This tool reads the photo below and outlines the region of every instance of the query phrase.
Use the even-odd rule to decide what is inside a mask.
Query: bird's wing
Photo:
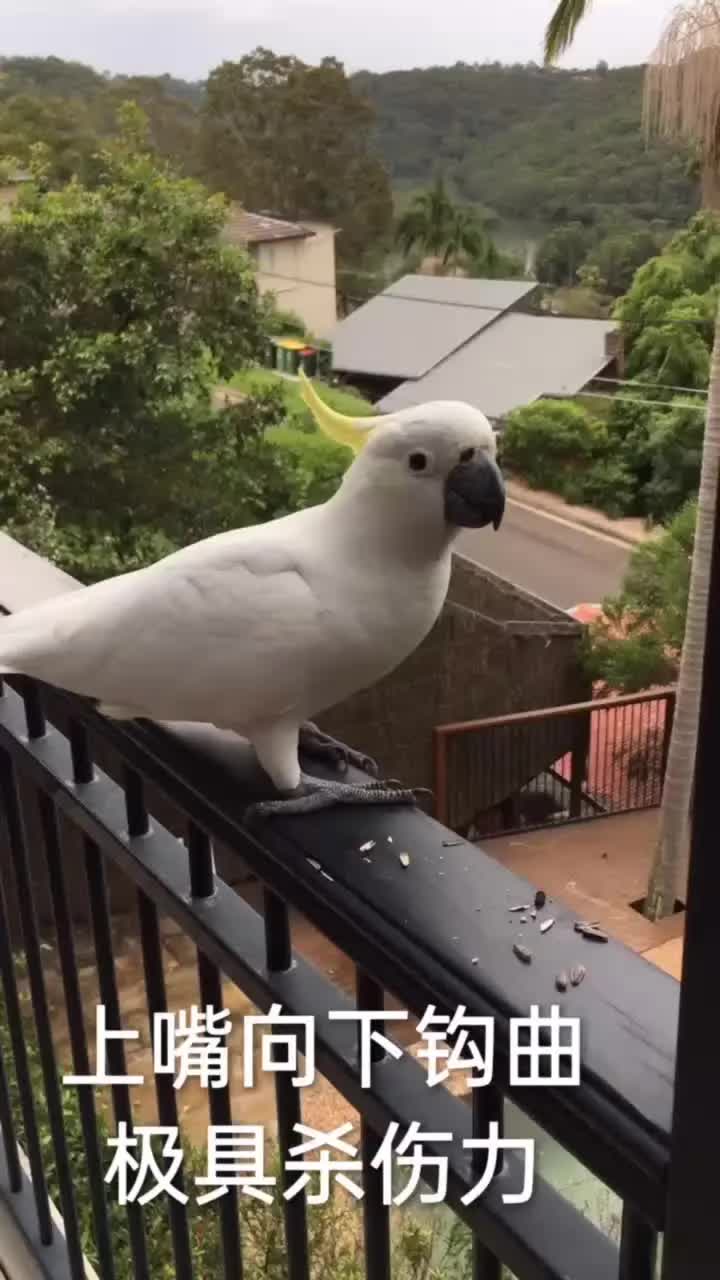
[[[323,610],[287,537],[259,536],[263,528],[208,540],[144,569],[73,592],[0,620],[0,669],[34,676],[46,682],[152,718],[246,724],[258,716],[273,718],[290,709],[302,694],[306,677],[303,657],[316,651],[323,624]]]

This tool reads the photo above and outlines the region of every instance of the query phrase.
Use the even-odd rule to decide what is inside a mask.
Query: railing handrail
[[[656,701],[666,701],[676,696],[676,686],[665,686],[655,690],[583,702],[511,713],[505,715],[472,720],[446,723],[434,727],[433,734],[439,737],[452,736],[515,724],[537,722],[587,712],[632,705],[638,705]]]

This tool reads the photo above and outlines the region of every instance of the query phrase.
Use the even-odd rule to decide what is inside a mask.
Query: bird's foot
[[[312,722],[307,722],[300,727],[299,743],[300,751],[314,758],[325,760],[339,767],[342,772],[346,772],[349,766],[354,766],[376,777],[380,774],[377,763],[370,757],[358,752],[332,737],[324,733]]]
[[[432,794],[421,788],[414,789],[406,788],[395,780],[379,780],[363,785],[311,778],[303,774],[303,781],[297,791],[283,798],[255,803],[248,808],[245,814],[246,822],[278,816],[287,816],[311,813],[342,804],[371,805],[398,804],[416,806],[418,796],[422,794]]]

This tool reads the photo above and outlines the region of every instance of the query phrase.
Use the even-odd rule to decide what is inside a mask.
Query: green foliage
[[[299,383],[296,379],[285,377],[269,369],[248,368],[234,375],[229,384],[236,390],[252,393],[272,388],[281,395],[284,406],[283,420],[296,429],[316,432],[314,419],[301,397]],[[330,386],[316,381],[315,386],[324,401],[339,412],[357,417],[372,416],[375,412],[373,405],[354,390]]]
[[[612,402],[604,417],[589,403],[541,400],[509,414],[502,440],[503,459],[508,467],[534,486],[556,492],[570,502],[593,506],[612,518],[642,515],[659,524],[675,515],[698,490],[704,425],[704,405],[688,398],[668,401],[667,405],[646,403],[639,393],[637,399],[625,396]]]
[[[501,440],[503,464],[520,475],[533,487],[553,490],[572,502],[583,501],[589,468],[597,461],[606,459],[609,447],[608,434],[605,425],[580,405],[568,401],[548,400],[539,401],[514,411],[508,416]]]
[[[655,410],[648,423],[648,436],[645,455],[648,463],[649,477],[641,490],[641,499],[644,512],[653,520],[661,522],[682,507],[689,497],[697,493],[700,475],[705,424],[705,407],[701,400],[675,399],[667,411]]]
[[[687,175],[686,149],[657,143],[647,146],[641,132],[642,67],[573,71],[527,66],[460,65],[375,74],[363,72],[354,78],[358,87],[375,104],[378,115],[378,144],[396,186],[423,186],[434,171],[442,171],[459,200],[490,207],[503,218],[552,225],[577,221],[589,225],[661,219],[672,227],[683,224],[698,206],[698,183]]]
[[[535,264],[536,275],[543,284],[554,284],[560,286],[572,286],[576,281],[578,271],[585,260],[588,253],[592,238],[590,232],[578,222],[555,228],[546,236],[538,248]]]
[[[352,458],[350,450],[336,444],[315,430],[310,432],[293,425],[281,425],[268,432],[267,441],[290,461],[297,479],[295,491],[299,506],[317,505],[328,500],[337,489]]]
[[[587,280],[589,271],[595,273],[596,287],[617,298],[630,289],[636,271],[659,252],[660,244],[659,236],[649,230],[615,231],[605,236],[590,250],[582,269]]]
[[[515,278],[525,274],[522,262],[498,250],[487,229],[486,223],[476,209],[454,203],[443,180],[440,176],[431,188],[417,193],[397,220],[396,239],[404,255],[403,271],[417,270],[426,256],[434,257],[445,268],[476,278]],[[418,260],[411,266],[408,261],[415,254]]]
[[[585,501],[612,516],[641,516],[659,524],[669,520],[698,492],[706,409],[705,397],[678,394],[677,388],[707,387],[720,273],[720,216],[705,212],[692,218],[687,229],[674,235],[655,256],[634,270],[630,287],[614,308],[622,325],[629,375],[637,385],[619,390],[616,398],[598,402],[594,411],[588,396],[585,420],[561,410],[559,420],[551,420],[542,402],[512,416],[505,443],[507,461],[532,484],[548,486],[571,501]],[[654,236],[617,234],[599,242],[585,263],[594,261],[597,280],[610,261],[618,271],[614,284],[631,271],[634,260],[650,248]],[[638,660],[644,662],[648,643],[643,636]],[[562,238],[558,232],[545,243],[556,246]],[[593,423],[604,412],[604,423]],[[551,303],[557,310],[558,296]]]
[[[211,401],[211,387],[260,350],[262,321],[253,274],[245,255],[220,243],[225,205],[191,180],[174,178],[147,150],[143,114],[128,106],[122,114],[120,141],[98,158],[98,179],[91,189],[75,181],[59,192],[44,192],[36,182],[27,189],[0,231],[0,444],[8,467],[0,495],[0,520],[9,529],[86,581],[136,567],[196,538],[295,510],[301,476],[265,436],[284,417],[283,397],[266,391],[215,413]]]
[[[628,372],[631,377],[673,385],[703,388],[707,386],[720,274],[720,216],[704,212],[691,219],[688,227],[671,238],[660,254],[639,268],[629,290],[616,306],[616,314],[623,326],[629,354]]]
[[[669,683],[676,679],[681,647],[683,642],[697,510],[697,503],[692,501],[685,504],[663,533],[634,549],[620,594],[604,603],[605,619],[591,628],[590,672],[594,678],[605,680],[613,687],[626,692],[634,692],[652,685]]]
[[[253,209],[268,209],[283,217],[328,220],[342,229],[337,249],[343,262],[355,262],[391,230],[392,202],[386,170],[373,151],[374,110],[335,58],[324,58],[319,66],[308,66],[295,57],[282,57],[261,48],[235,62],[223,62],[209,77],[201,127],[201,160],[203,176],[215,187]]]
[[[383,241],[392,226],[387,180],[373,153],[375,142],[397,189],[425,187],[435,171],[444,173],[458,203],[475,205],[485,226],[490,215],[551,226],[575,221],[600,228],[630,223],[645,226],[657,219],[671,227],[683,224],[699,203],[696,176],[689,175],[686,149],[658,144],[646,147],[640,131],[642,67],[577,72],[528,66],[466,65],[380,74],[359,73],[348,81],[333,59],[316,68],[260,50],[237,63],[225,63],[211,75],[208,88],[168,77],[105,77],[88,67],[54,58],[0,59],[0,149],[26,163],[30,143],[48,143],[52,180],[63,180],[72,171],[90,179],[97,143],[114,135],[116,106],[121,99],[134,98],[150,118],[150,138],[160,154],[254,208],[269,208],[289,216],[327,216],[343,229],[338,244],[344,266],[361,259],[367,247]],[[378,113],[375,125],[367,101]]]
[[[47,149],[49,181],[56,186],[76,176],[87,182],[95,177],[95,158],[99,144],[117,135],[117,112],[122,103],[132,98],[148,115],[150,142],[159,154],[174,161],[189,174],[197,172],[198,106],[203,93],[197,87],[168,77],[106,77],[81,64],[54,58],[0,58],[0,155],[14,155],[20,168],[28,165],[33,145],[40,143]]]

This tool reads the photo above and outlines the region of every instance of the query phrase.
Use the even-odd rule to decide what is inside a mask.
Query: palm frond
[[[591,0],[560,0],[548,24],[545,34],[545,65],[555,62],[566,50],[572,42],[578,25],[587,14],[590,8]]]

